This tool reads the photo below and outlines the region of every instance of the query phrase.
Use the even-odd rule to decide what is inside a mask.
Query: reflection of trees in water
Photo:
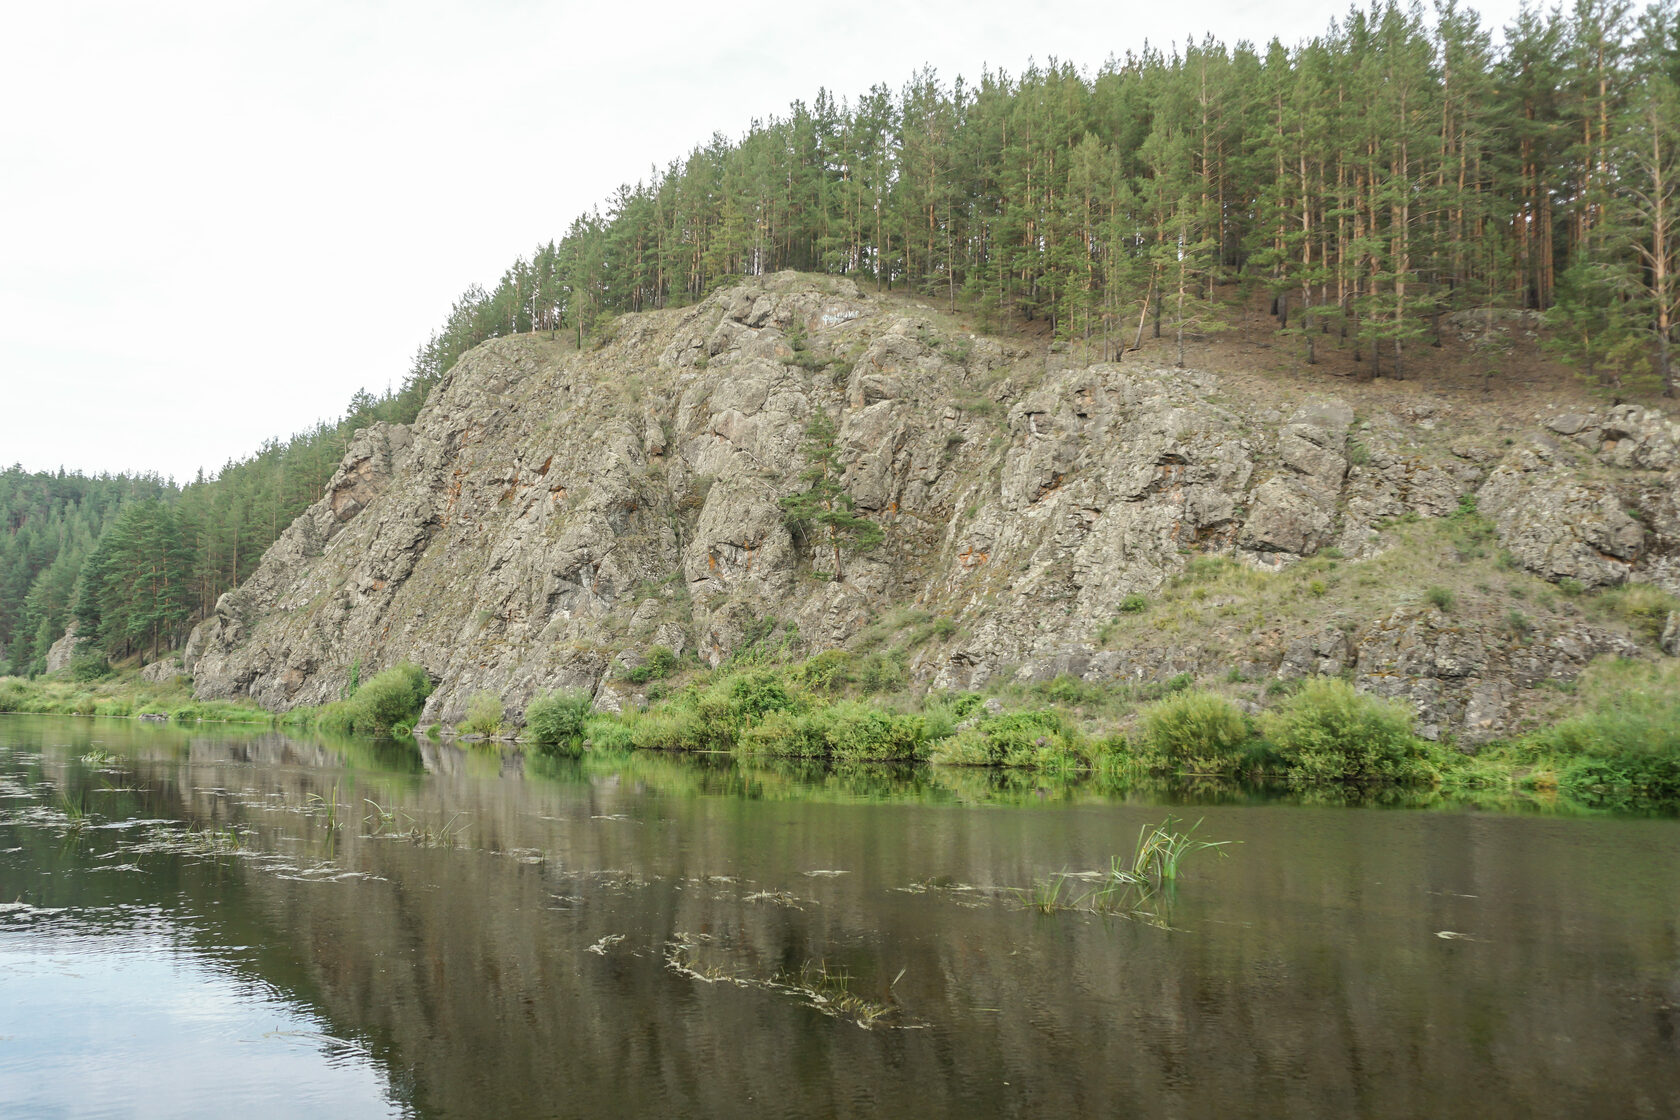
[[[876,771],[827,772],[648,756],[536,765],[522,781],[450,747],[420,744],[427,775],[380,768],[378,755],[326,754],[279,736],[222,744],[196,738],[189,753],[138,748],[146,811],[243,824],[271,851],[324,852],[321,823],[303,809],[335,783],[348,803],[367,798],[426,821],[462,814],[472,822],[457,849],[367,837],[351,822],[339,831],[333,860],[374,879],[308,883],[257,872],[235,858],[183,872],[178,887],[221,936],[252,946],[256,968],[372,1041],[423,1110],[443,1114],[738,1113],[751,1100],[804,1102],[796,1111],[930,1115],[1016,1113],[1465,1115],[1568,1112],[1594,1086],[1593,1111],[1629,1113],[1680,1094],[1665,1023],[1675,961],[1664,903],[1680,884],[1675,858],[1650,856],[1661,822],[1580,822],[1312,808],[1208,808],[1204,836],[1244,841],[1230,858],[1188,868],[1170,933],[1091,914],[1036,915],[990,898],[1057,869],[1099,869],[1160,811],[973,772],[919,775],[907,787]],[[685,966],[748,979],[843,973],[848,992],[930,1025],[917,1032],[866,1032],[750,985],[700,984],[668,968],[669,945],[686,943]],[[962,809],[960,801],[1068,802],[1049,812]],[[1606,859],[1638,870],[1618,883],[1603,873]],[[1475,941],[1438,939],[1439,930],[1470,932]]]

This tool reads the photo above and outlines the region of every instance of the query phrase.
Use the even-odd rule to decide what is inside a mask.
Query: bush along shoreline
[[[711,670],[659,655],[647,706],[599,712],[586,692],[555,692],[536,697],[524,710],[517,739],[545,757],[575,758],[587,751],[703,752],[824,765],[907,763],[1062,774],[1092,773],[1191,782],[1210,779],[1282,783],[1295,790],[1388,786],[1457,794],[1565,795],[1590,808],[1680,807],[1680,661],[1605,660],[1584,673],[1559,721],[1471,754],[1417,736],[1408,706],[1358,692],[1341,677],[1307,677],[1258,713],[1184,675],[1162,683],[1096,685],[1069,677],[1037,685],[1003,685],[994,692],[916,693],[874,657],[829,650],[801,661],[749,656]],[[513,739],[499,696],[474,696],[465,720],[454,728],[416,726],[432,684],[419,666],[403,663],[379,672],[334,703],[277,714],[245,704],[194,701],[183,681],[152,685],[133,675],[86,682],[0,678],[0,712],[162,718],[178,723],[230,722],[354,736],[462,735],[470,739]]]

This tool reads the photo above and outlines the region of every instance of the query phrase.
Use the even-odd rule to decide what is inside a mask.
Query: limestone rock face
[[[1333,545],[1352,559],[1377,553],[1390,518],[1451,516],[1473,495],[1517,564],[1546,578],[1603,587],[1635,575],[1667,586],[1680,580],[1673,424],[1644,409],[1556,418],[1510,449],[1431,436],[1444,404],[1358,417],[1347,401],[1305,394],[1282,408],[1235,402],[1213,375],[1135,362],[1080,364],[1066,348],[1027,348],[965,333],[839,279],[775,274],[715,294],[696,306],[623,317],[610,340],[585,352],[538,334],[493,340],[464,356],[436,388],[412,427],[378,424],[357,434],[326,491],[189,639],[183,658],[201,698],[247,696],[276,709],[338,698],[352,677],[413,659],[438,682],[424,719],[456,720],[474,692],[495,691],[516,719],[533,695],[556,687],[589,689],[604,708],[637,700],[623,677],[655,643],[714,662],[774,631],[812,650],[847,644],[904,607],[947,622],[916,648],[910,671],[934,687],[975,687],[992,678],[1163,681],[1184,672],[1262,679],[1344,671],[1365,688],[1411,699],[1440,734],[1497,735],[1522,707],[1525,682],[1570,678],[1595,653],[1620,649],[1610,631],[1538,632],[1521,643],[1474,625],[1457,630],[1419,608],[1374,618],[1320,619],[1306,629],[1242,621],[1110,650],[1100,636],[1129,596],[1152,594],[1200,554],[1223,554],[1260,569],[1283,570]],[[789,525],[782,500],[808,485],[807,428],[819,411],[835,423],[838,479],[854,507],[885,530],[881,547],[856,555],[818,529]]]

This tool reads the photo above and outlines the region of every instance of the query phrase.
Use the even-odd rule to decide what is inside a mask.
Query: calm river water
[[[0,716],[0,1116],[310,1117],[777,1116],[1487,1117],[1680,1115],[1680,823],[1668,820],[1307,806],[1240,797],[1196,807],[1064,787],[998,789],[989,775],[826,774],[649,757],[555,765],[423,743],[417,750],[85,720]],[[1203,821],[1198,835],[1236,843],[1187,860],[1177,891],[1130,915],[1032,911],[1016,892],[1058,872],[1098,871],[1169,811]],[[1063,901],[1090,888],[1069,879]]]

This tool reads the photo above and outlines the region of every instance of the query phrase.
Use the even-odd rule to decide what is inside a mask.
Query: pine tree
[[[871,550],[884,541],[884,531],[873,521],[855,512],[855,503],[843,487],[836,426],[825,413],[818,411],[806,428],[803,450],[808,466],[799,476],[807,488],[780,500],[786,522],[795,533],[808,540],[816,538],[831,551],[833,565],[832,578],[842,579],[842,550],[853,554]]]

